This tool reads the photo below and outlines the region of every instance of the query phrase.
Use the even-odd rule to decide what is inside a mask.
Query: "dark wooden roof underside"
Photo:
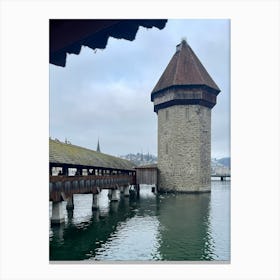
[[[64,67],[66,64],[66,58],[67,54],[79,54],[82,46],[86,46],[95,49],[104,49],[110,36],[119,39],[127,39],[125,40],[133,41],[140,26],[147,28],[155,27],[162,30],[165,27],[167,20],[144,19],[102,20],[81,19],[76,20],[60,19],[51,19],[49,29],[50,42],[49,57],[49,62],[55,65]]]

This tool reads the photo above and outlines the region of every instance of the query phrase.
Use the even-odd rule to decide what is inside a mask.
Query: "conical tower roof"
[[[181,44],[177,45],[176,52],[173,56],[169,63],[152,92],[152,100],[154,94],[168,88],[176,86],[206,86],[212,89],[214,93],[219,94],[220,90],[216,84],[210,76],[200,61],[191,48],[184,39]]]

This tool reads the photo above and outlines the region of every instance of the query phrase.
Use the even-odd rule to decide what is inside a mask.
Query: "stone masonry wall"
[[[192,192],[210,191],[211,185],[211,109],[200,105],[177,105],[158,110],[158,158],[159,180],[158,186],[160,191],[169,191]]]

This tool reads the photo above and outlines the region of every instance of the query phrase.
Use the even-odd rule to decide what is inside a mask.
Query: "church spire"
[[[98,137],[97,149],[96,150],[97,152],[101,152],[100,149],[99,139]]]

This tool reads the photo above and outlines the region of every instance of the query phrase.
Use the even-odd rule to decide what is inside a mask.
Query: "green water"
[[[120,202],[109,202],[106,189],[101,192],[100,209],[96,212],[91,212],[92,195],[74,195],[75,210],[71,213],[65,210],[66,220],[64,225],[50,227],[50,260],[75,261],[79,260],[96,261],[158,261],[162,260],[175,261],[192,261],[211,260],[230,261],[230,181],[212,181],[212,192],[200,194],[176,194],[153,195],[150,186],[141,186],[140,198],[121,198]]]

